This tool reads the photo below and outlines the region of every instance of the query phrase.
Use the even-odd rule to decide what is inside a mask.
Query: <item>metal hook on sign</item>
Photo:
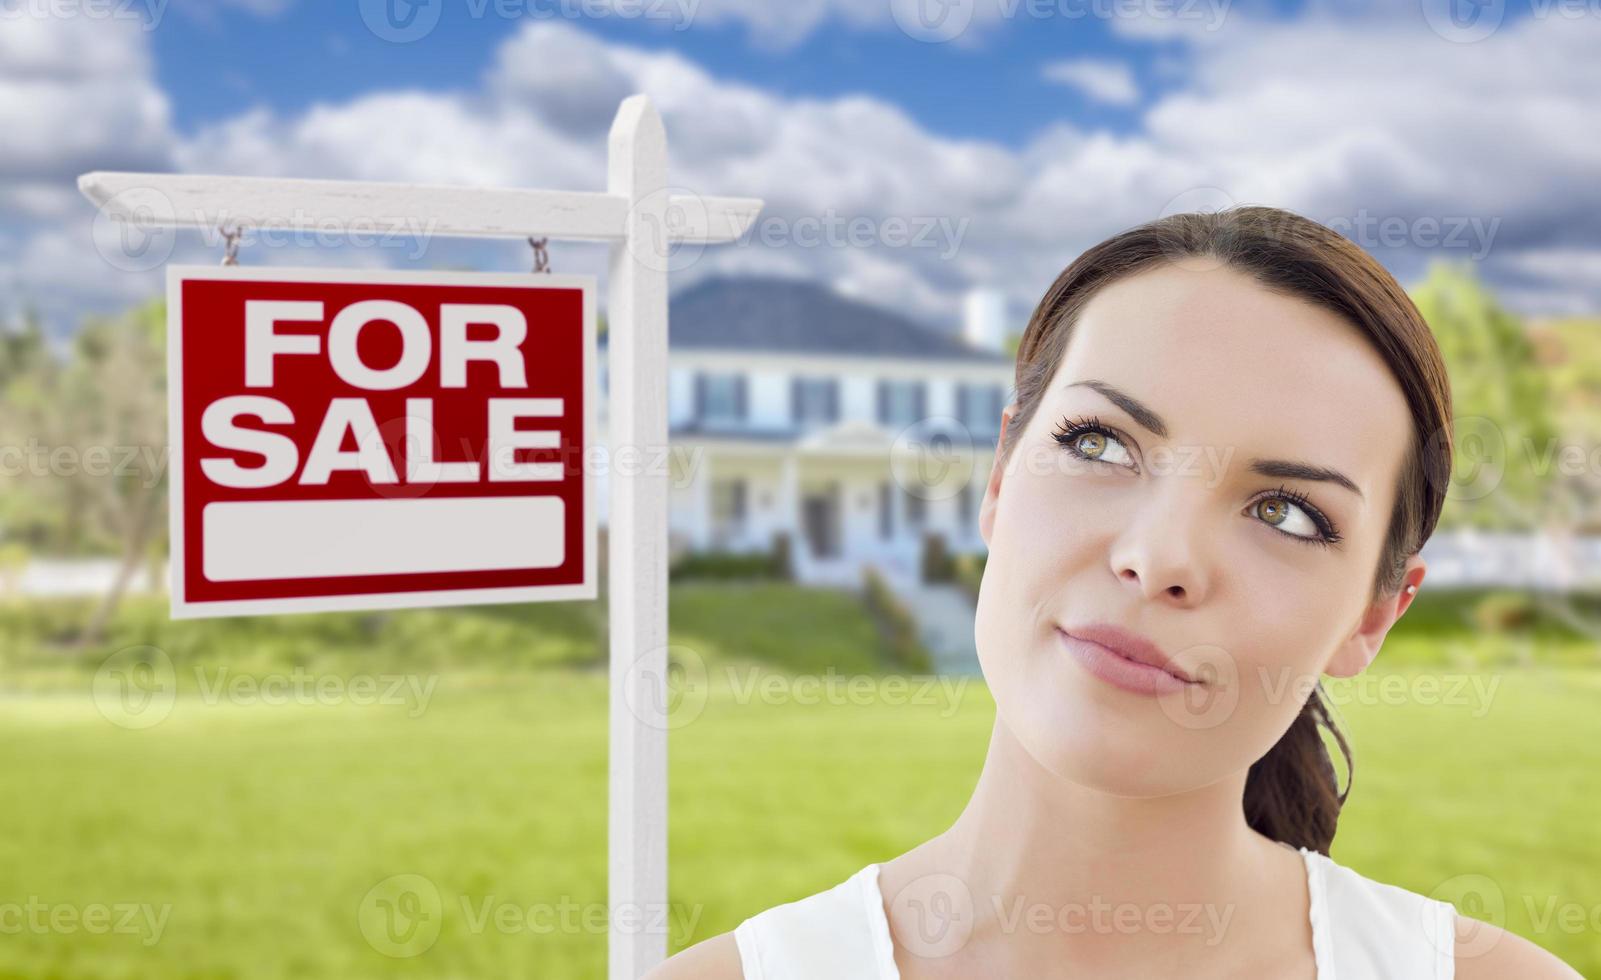
[[[225,252],[221,265],[226,266],[238,266],[238,259],[239,242],[243,230],[237,227],[230,230],[227,226],[223,226],[220,230],[225,242]]]
[[[549,237],[537,239],[531,236],[527,239],[534,251],[534,263],[532,272],[536,274],[542,273],[547,274],[551,273],[548,247]]]

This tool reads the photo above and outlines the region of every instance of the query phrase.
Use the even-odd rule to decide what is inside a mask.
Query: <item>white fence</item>
[[[1437,533],[1422,551],[1428,568],[1424,587],[1501,587],[1548,591],[1601,587],[1601,536],[1574,537],[1565,541],[1541,535],[1458,531]],[[37,559],[10,573],[0,572],[0,594],[51,597],[98,595],[108,591],[119,569],[116,559]],[[152,580],[149,568],[140,568],[130,585],[130,593],[166,592],[167,569],[164,563]],[[838,570],[841,584],[859,584],[861,568]]]
[[[1435,587],[1491,586],[1546,591],[1558,591],[1601,586],[1601,536],[1559,538],[1543,535],[1465,531],[1439,532],[1424,546],[1422,556],[1427,564],[1424,588]]]
[[[0,571],[0,595],[6,594],[45,598],[102,595],[109,592],[120,569],[120,560],[107,558],[85,559],[35,559],[13,572]],[[137,570],[129,584],[129,593],[167,592],[167,566],[164,562],[155,576],[147,566]]]

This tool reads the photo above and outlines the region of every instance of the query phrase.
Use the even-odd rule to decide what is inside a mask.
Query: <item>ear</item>
[[[1414,599],[1426,573],[1426,565],[1420,556],[1414,555],[1408,562],[1404,572],[1402,585],[1397,593],[1381,597],[1369,604],[1356,631],[1342,643],[1323,672],[1335,677],[1349,677],[1360,673],[1375,659],[1389,630],[1399,619]]]
[[[988,549],[992,533],[996,509],[1001,491],[1004,466],[1000,447],[1004,444],[1008,425],[1015,415],[1017,408],[1015,402],[1006,406],[1002,413],[1000,429],[997,436],[995,453],[979,512],[979,527],[982,539]],[[1014,447],[1014,458],[1020,449]]]

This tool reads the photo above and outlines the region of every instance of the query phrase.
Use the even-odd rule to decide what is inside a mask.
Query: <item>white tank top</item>
[[[1372,880],[1314,850],[1299,847],[1307,874],[1313,948],[1318,980],[1376,980],[1381,977],[1414,980],[1452,980],[1454,974],[1455,906],[1393,885]],[[875,862],[826,891],[768,909],[739,923],[735,936],[745,980],[900,980],[878,883],[879,866]]]

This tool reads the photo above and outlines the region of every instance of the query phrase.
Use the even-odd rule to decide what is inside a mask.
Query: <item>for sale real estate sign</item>
[[[592,277],[174,266],[169,269],[172,614],[185,617],[595,598],[594,489],[587,464],[595,401],[595,285]]]

